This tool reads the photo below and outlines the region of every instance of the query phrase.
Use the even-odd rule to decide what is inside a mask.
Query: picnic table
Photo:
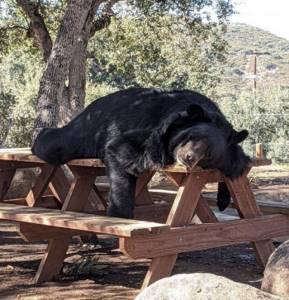
[[[37,272],[35,279],[36,283],[51,280],[60,272],[68,247],[71,236],[91,233],[98,234],[109,234],[118,237],[120,250],[133,259],[150,258],[151,262],[143,284],[144,288],[159,279],[170,275],[176,261],[178,253],[249,242],[253,243],[258,260],[264,267],[273,249],[272,238],[285,236],[289,234],[289,220],[288,211],[283,210],[282,213],[263,215],[254,198],[247,175],[252,167],[270,164],[269,160],[262,159],[254,160],[245,174],[241,177],[233,181],[225,177],[217,170],[204,170],[198,167],[189,170],[182,166],[169,166],[158,171],[162,172],[178,187],[175,199],[172,204],[154,203],[146,187],[156,171],[147,171],[138,178],[136,190],[135,220],[115,218],[105,216],[106,202],[95,182],[97,176],[105,176],[105,166],[99,159],[79,159],[68,162],[65,167],[49,165],[32,154],[29,149],[0,150],[0,219],[17,221],[19,234],[27,241],[48,240],[48,245]],[[217,182],[226,182],[233,199],[234,205],[241,219],[231,221],[219,222],[210,206],[213,202],[203,196],[201,192],[206,183]],[[36,167],[41,170],[33,186],[25,197],[18,199],[7,199],[6,195],[17,169]],[[201,225],[192,223],[192,218],[197,215],[201,221]],[[68,169],[75,176],[71,182],[66,173]],[[53,208],[45,208],[50,205],[54,204]]]

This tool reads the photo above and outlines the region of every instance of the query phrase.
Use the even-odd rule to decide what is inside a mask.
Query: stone
[[[14,267],[10,265],[6,265],[3,270],[4,270],[4,272],[10,273],[14,272]]]
[[[134,300],[211,300],[254,300],[280,300],[285,298],[269,294],[251,286],[244,284],[235,282],[227,278],[207,273],[196,273],[192,274],[180,274],[165,278],[158,281],[142,291]]]
[[[273,294],[289,298],[289,240],[287,240],[278,247],[271,255],[266,266],[264,273],[264,277],[262,281],[262,285],[261,290],[269,292]]]

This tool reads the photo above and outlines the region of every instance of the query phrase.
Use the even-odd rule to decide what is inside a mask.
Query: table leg
[[[191,173],[180,185],[178,192],[173,204],[166,223],[172,226],[180,226],[188,224],[191,220],[197,206],[200,197],[201,191],[206,181],[205,177]],[[170,255],[152,259],[149,269],[144,280],[142,288],[146,287],[154,282],[159,279],[170,275],[175,263],[177,258],[177,254]]]
[[[41,197],[45,191],[51,179],[56,171],[58,167],[50,165],[45,165],[41,167],[41,172],[39,176],[38,176],[34,185],[26,197],[26,201],[28,206],[33,207],[33,206],[37,206],[37,202]]]
[[[196,215],[198,216],[202,223],[215,223],[219,221],[210,207],[207,200],[201,196],[196,209]]]
[[[6,194],[7,193],[10,186],[13,178],[15,174],[16,170],[15,168],[11,169],[8,169],[0,170],[0,202],[3,201]]]
[[[143,205],[148,205],[153,203],[152,199],[148,191],[147,186],[149,182],[155,173],[155,171],[147,171],[142,174],[139,177],[137,181],[135,195],[135,204],[136,206]]]
[[[226,177],[224,182],[226,182],[235,203],[239,211],[240,217],[245,218],[253,218],[262,215],[261,211],[254,197],[248,178],[244,174],[244,176],[238,178],[232,181]],[[262,241],[257,241],[252,243],[256,251],[258,261],[265,267],[269,257],[275,248],[271,240],[266,240]]]
[[[182,173],[169,172],[165,172],[168,177],[175,186],[180,186],[182,182],[186,176],[186,174]]]
[[[62,210],[77,211],[82,211],[86,205],[88,197],[91,191],[97,175],[98,169],[96,168],[72,168],[75,176],[75,180],[71,185],[63,205]],[[60,272],[69,245],[70,237],[69,235],[67,238],[55,239],[50,240],[45,255],[42,260],[40,265],[35,279],[36,283],[40,283],[44,281],[48,281],[52,279]]]
[[[49,187],[57,201],[62,205],[70,188],[71,183],[70,181],[65,174],[64,170],[64,166],[60,166],[56,171],[50,183],[49,182]]]

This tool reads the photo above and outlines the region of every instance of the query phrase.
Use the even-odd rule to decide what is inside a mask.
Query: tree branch
[[[31,1],[23,0],[16,0],[17,3],[21,8],[30,21],[28,31],[28,35],[32,37],[43,55],[44,61],[47,62],[51,52],[52,46],[52,42],[51,38],[44,21],[43,16],[39,12],[40,2],[36,3],[32,3]]]
[[[112,9],[112,7],[120,0],[107,0],[105,4],[101,16],[99,17],[94,21],[90,31],[90,37],[94,36],[94,35],[97,31],[101,30],[109,25],[111,21],[111,17],[115,15],[115,14]]]

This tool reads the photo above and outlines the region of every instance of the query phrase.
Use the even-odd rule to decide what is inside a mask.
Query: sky
[[[239,22],[249,24],[260,28],[269,31],[274,34],[289,40],[289,0],[234,0],[235,8],[239,13],[231,17],[231,22]]]

